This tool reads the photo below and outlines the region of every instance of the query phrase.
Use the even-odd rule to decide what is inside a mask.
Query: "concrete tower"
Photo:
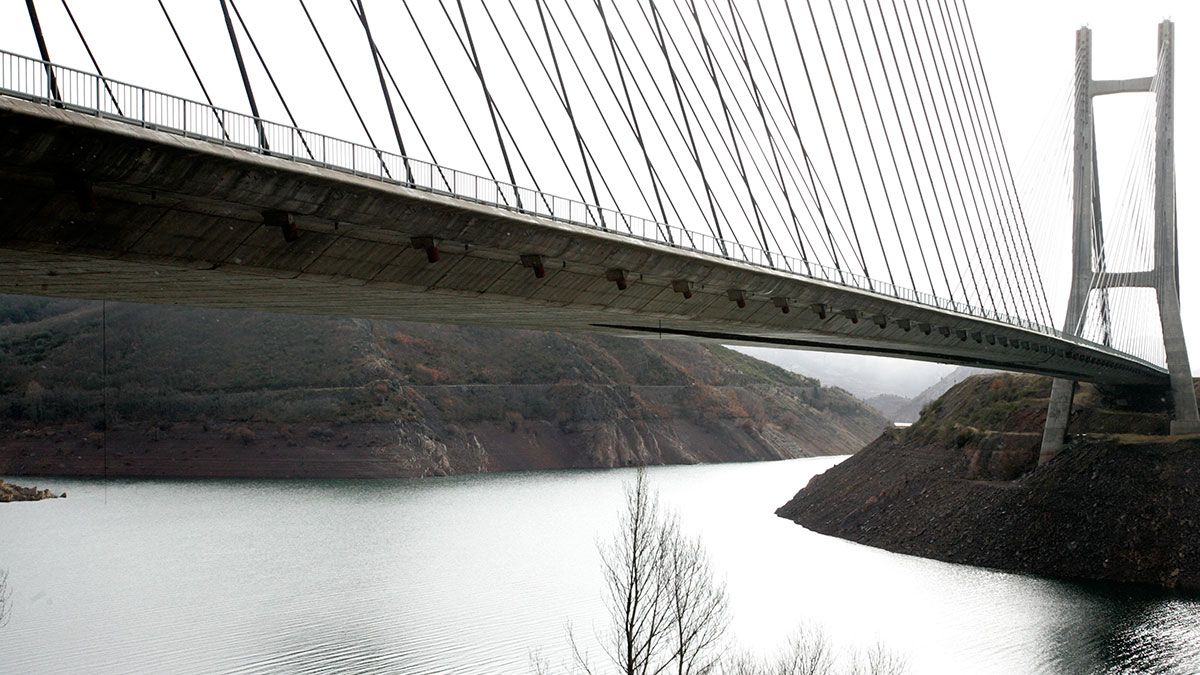
[[[1072,282],[1063,331],[1074,333],[1082,323],[1087,310],[1090,291],[1114,288],[1151,288],[1156,292],[1173,402],[1172,434],[1200,433],[1200,421],[1180,314],[1174,160],[1174,24],[1163,20],[1158,29],[1159,64],[1156,76],[1121,80],[1092,80],[1091,31],[1084,26],[1077,33],[1074,139]],[[1152,93],[1156,100],[1154,182],[1154,269],[1139,271],[1110,271],[1103,267],[1104,256],[1095,256],[1094,243],[1102,241],[1093,109],[1092,100],[1097,96],[1133,92]],[[1056,379],[1053,383],[1039,463],[1044,464],[1062,450],[1070,417],[1075,381]]]

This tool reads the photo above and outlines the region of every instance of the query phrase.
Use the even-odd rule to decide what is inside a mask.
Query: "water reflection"
[[[1,635],[0,672],[363,672],[527,672],[532,650],[553,664],[567,661],[566,623],[587,640],[603,620],[596,540],[611,533],[628,470],[515,474],[412,481],[112,481],[107,488],[90,481],[54,481],[71,499],[0,508],[0,569],[9,568],[14,585],[13,620]],[[817,623],[842,647],[868,646],[880,639],[907,655],[914,672],[1200,672],[1200,602],[1147,591],[1063,583],[896,555],[812,533],[774,516],[772,511],[810,478],[836,461],[824,458],[777,463],[661,468],[650,471],[665,500],[680,512],[685,527],[702,535],[730,591],[734,632],[741,646],[760,653],[772,652],[800,623]]]
[[[1194,622],[1197,616],[1196,601],[1154,589],[1098,584],[1062,584],[1059,591],[1071,601],[1062,603],[1074,609],[1073,615],[1059,625],[1049,642],[1046,662],[1047,668],[1059,672],[1103,673],[1153,672],[1162,673],[1195,673],[1200,662],[1200,643]]]

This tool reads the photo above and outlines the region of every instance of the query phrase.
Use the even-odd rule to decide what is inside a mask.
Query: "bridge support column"
[[[1106,293],[1109,288],[1130,287],[1152,288],[1156,294],[1173,403],[1172,434],[1200,433],[1200,420],[1180,313],[1174,159],[1174,61],[1173,22],[1163,21],[1158,28],[1159,69],[1155,77],[1116,83],[1092,81],[1090,29],[1082,28],[1077,33],[1077,72],[1075,103],[1073,211],[1073,274],[1064,332],[1078,334],[1086,314],[1089,294],[1092,290]],[[1154,269],[1138,274],[1111,273],[1104,268],[1104,251],[1094,251],[1094,246],[1104,247],[1097,186],[1092,100],[1093,96],[1138,91],[1152,92],[1156,98],[1154,254]],[[1071,412],[1074,382],[1055,379],[1052,388],[1038,464],[1045,464],[1063,449]]]
[[[1173,417],[1170,427],[1171,435],[1200,433],[1200,417],[1197,413],[1197,401],[1179,311],[1179,297],[1177,289],[1162,289],[1158,291],[1161,321],[1173,400]]]
[[[1058,454],[1063,448],[1073,406],[1073,398],[1076,382],[1072,380],[1057,378],[1053,380],[1039,457],[1039,465],[1046,464]]]
[[[1180,299],[1178,283],[1178,262],[1174,149],[1174,31],[1172,22],[1164,21],[1159,25],[1158,43],[1161,59],[1160,70],[1156,79],[1155,212],[1155,265],[1158,282],[1156,291],[1173,402],[1172,434],[1200,433],[1200,420],[1180,313]]]
[[[1073,206],[1072,248],[1073,269],[1070,294],[1063,329],[1067,334],[1078,334],[1085,314],[1092,275],[1094,209],[1096,204],[1093,121],[1091,91],[1092,73],[1091,50],[1091,30],[1085,27],[1077,30],[1074,131],[1073,140],[1074,164],[1072,198]],[[1071,380],[1055,379],[1052,386],[1038,465],[1047,463],[1062,450],[1070,420],[1075,383]]]

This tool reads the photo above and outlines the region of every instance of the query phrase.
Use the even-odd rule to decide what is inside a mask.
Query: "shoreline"
[[[862,451],[813,479],[775,513],[812,531],[893,552],[966,565],[1078,582],[1115,582],[1192,593],[1200,592],[1200,437],[1170,437],[1153,432],[1166,422],[1160,411],[1132,412],[1113,405],[1113,397],[1092,387],[1082,387],[1073,418],[1073,438],[1062,453],[1045,466],[1036,466],[1049,379],[1030,376],[994,375],[967,379],[927,408],[921,420],[911,428],[890,430]]]
[[[48,489],[40,489],[36,486],[27,487],[10,483],[0,478],[0,503],[7,503],[29,501],[38,501],[48,499],[66,498],[67,493],[55,494]]]
[[[118,427],[103,434],[85,425],[72,424],[14,433],[0,444],[0,476],[86,476],[256,478],[401,478],[548,469],[586,469],[641,465],[695,464],[771,460],[846,453],[860,448],[863,441],[813,428],[793,429],[790,436],[748,428],[738,420],[713,420],[703,424],[677,416],[650,420],[618,420],[606,423],[588,423],[569,429],[545,421],[525,420],[516,425],[485,420],[438,430],[422,424],[354,423],[341,425],[249,423],[242,424],[180,423],[170,425]]]
[[[518,468],[436,475],[381,476],[248,476],[168,475],[133,475],[76,473],[20,474],[0,472],[0,482],[25,479],[101,482],[177,481],[181,482],[200,481],[233,482],[370,482],[429,481],[466,479],[489,476],[518,476],[528,474],[547,474],[588,473],[625,470],[669,468],[733,466],[834,458],[843,461],[853,454],[836,454],[795,457],[696,462],[686,463],[682,462],[618,466],[534,468]]]

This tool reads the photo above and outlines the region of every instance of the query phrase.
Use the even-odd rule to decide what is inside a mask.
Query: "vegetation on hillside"
[[[362,461],[405,466],[404,473],[447,473],[492,469],[762,459],[854,451],[874,437],[887,422],[847,393],[820,387],[816,381],[718,346],[681,341],[266,314],[236,311],[10,297],[0,300],[0,426],[11,438],[0,450],[21,446],[17,470],[60,471],[78,465],[76,448],[118,447],[139,458],[128,467],[155,474],[146,462],[162,454],[225,448],[224,456],[200,460],[225,463],[217,475],[228,475],[238,457],[264,455],[260,462],[280,463],[308,452],[366,447]],[[57,453],[50,461],[43,452],[49,446]],[[147,441],[162,451],[145,453]]]

